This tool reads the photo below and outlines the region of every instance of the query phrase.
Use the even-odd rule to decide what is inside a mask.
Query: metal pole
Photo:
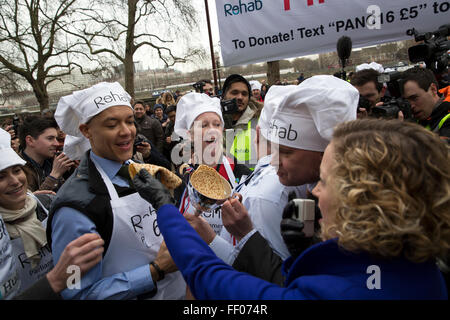
[[[209,11],[208,4],[207,0],[205,0],[205,6],[207,22],[209,38],[210,48],[211,57],[212,63],[213,75],[214,81],[214,85],[216,93],[217,93],[218,88],[216,71],[216,67],[214,55],[213,44],[212,39],[212,35],[210,23]]]
[[[219,89],[220,91],[222,87],[221,83],[220,68],[220,62],[218,58],[216,63],[217,69],[217,73],[219,85]]]

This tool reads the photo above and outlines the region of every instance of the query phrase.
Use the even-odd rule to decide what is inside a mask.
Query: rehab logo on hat
[[[331,140],[334,128],[339,123],[356,119],[358,101],[359,99],[359,91],[347,82],[332,76],[321,75],[312,77],[304,81],[299,86],[285,86],[284,92],[281,93],[283,97],[270,121],[270,131],[269,138],[272,142],[298,149],[323,152],[330,141]],[[278,95],[277,99],[281,99]]]
[[[60,99],[57,106],[54,117],[62,131],[69,135],[76,137],[82,137],[79,126],[86,123],[95,116],[108,108],[116,106],[122,106],[132,108],[130,103],[131,97],[118,82],[111,83],[105,82],[101,82],[89,88],[73,92],[71,95],[65,96]]]

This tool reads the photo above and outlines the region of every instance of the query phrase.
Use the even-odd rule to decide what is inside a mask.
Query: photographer
[[[207,79],[204,79],[199,81],[192,85],[194,86],[195,92],[200,93],[204,93],[210,96],[214,96],[214,89],[211,81]]]
[[[378,81],[378,77],[381,76],[379,72],[373,69],[365,69],[354,73],[351,80],[351,84],[359,91],[360,95],[366,99],[370,102],[370,106],[369,110],[363,109],[360,108],[358,112],[362,112],[366,116],[371,114],[371,108],[375,107],[377,103],[381,101],[385,94],[386,89],[383,84]]]
[[[444,98],[440,97],[438,91],[439,90],[437,81],[432,71],[428,69],[418,68],[413,68],[403,72],[402,80],[403,97],[408,100],[411,105],[413,116],[417,121],[421,125],[427,129],[436,133],[441,137],[448,140],[450,136],[450,115],[449,111],[450,107],[450,102],[444,101]]]
[[[134,113],[135,117],[136,125],[140,133],[142,134],[155,145],[159,152],[162,152],[163,148],[164,136],[164,132],[162,127],[159,121],[147,115],[144,107],[144,103],[141,101],[137,101],[134,105]]]
[[[250,84],[243,76],[236,74],[228,76],[225,81],[221,98],[223,102],[232,99],[236,99],[236,105],[234,110],[224,113],[225,130],[230,129],[234,129],[234,138],[232,146],[227,151],[239,161],[239,163],[244,164],[252,170],[257,162],[257,155],[253,142],[255,138],[252,133],[256,132],[256,127],[258,118],[264,104],[258,102],[252,98],[252,92]]]

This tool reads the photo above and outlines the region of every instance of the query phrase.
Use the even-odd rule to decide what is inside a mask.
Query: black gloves
[[[164,204],[175,204],[175,202],[168,190],[164,186],[158,179],[152,177],[145,169],[141,169],[136,175],[132,181],[135,188],[138,192],[141,197],[151,203],[153,207],[157,210]]]
[[[293,200],[297,196],[293,190],[289,195],[288,199],[289,201],[285,207],[283,211],[283,218],[280,224],[281,234],[290,254],[295,258],[299,255],[306,249],[314,243],[313,238],[304,236],[306,235],[303,233],[304,223],[294,218],[298,217],[298,210]]]

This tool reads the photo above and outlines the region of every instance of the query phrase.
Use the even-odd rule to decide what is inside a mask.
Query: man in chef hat
[[[126,299],[141,298],[164,299],[179,299],[185,296],[185,284],[179,272],[172,273],[176,268],[160,248],[163,240],[156,226],[154,208],[137,193],[129,182],[127,165],[133,153],[133,145],[136,134],[133,110],[130,104],[130,96],[119,83],[109,83],[103,82],[61,98],[56,109],[55,118],[62,130],[70,136],[88,139],[91,149],[84,154],[77,169],[59,191],[51,209],[47,226],[47,238],[52,247],[54,261],[58,260],[65,246],[70,242],[85,233],[98,233],[105,241],[105,252],[101,262],[83,276],[78,284],[65,290],[60,294],[66,299]]]
[[[332,136],[334,127],[340,123],[356,119],[359,91],[347,82],[332,76],[315,76],[303,81],[299,86],[288,86],[278,95],[268,95],[265,104],[269,105],[276,100],[277,106],[275,111],[269,122],[269,140],[275,143],[271,164],[275,167],[280,183],[285,186],[303,186],[307,184],[307,188],[310,192],[319,179],[319,172],[322,155]],[[238,200],[234,199],[223,204],[222,209],[222,214],[224,225],[228,232],[240,240],[236,248],[239,252],[233,264],[235,268],[264,278],[269,281],[276,279],[283,281],[278,273],[281,262],[273,253],[273,248],[280,257],[283,246],[277,246],[277,239],[280,235],[265,233],[262,228],[253,226],[245,208]],[[281,235],[290,254],[298,255],[299,245],[303,240],[301,233],[303,227],[293,222],[290,216],[285,216],[282,208],[273,214],[278,216],[278,222],[283,218]],[[275,227],[280,230],[279,222]],[[262,237],[269,235],[267,240]]]

